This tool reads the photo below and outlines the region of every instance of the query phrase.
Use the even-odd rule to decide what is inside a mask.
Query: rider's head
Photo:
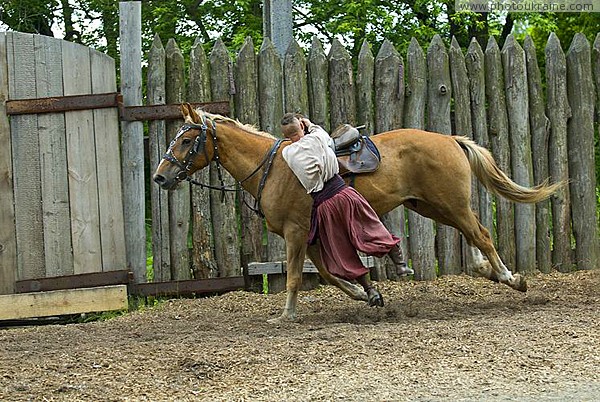
[[[284,136],[289,139],[293,142],[300,140],[304,135],[304,129],[301,122],[298,118],[295,113],[287,113],[282,117],[281,124],[281,130]]]

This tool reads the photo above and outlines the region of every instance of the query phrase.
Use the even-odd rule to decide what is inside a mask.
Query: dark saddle
[[[369,137],[360,134],[359,130],[365,127],[354,127],[348,124],[343,124],[334,130],[331,135],[335,148],[334,150],[338,160],[340,172],[341,176],[352,174],[369,173],[377,170],[380,163],[380,155],[378,150]]]

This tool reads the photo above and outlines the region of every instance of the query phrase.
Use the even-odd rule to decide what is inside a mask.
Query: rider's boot
[[[403,255],[403,254],[400,246],[398,242],[388,253],[388,255],[391,259],[396,267],[397,274],[400,276],[413,275],[414,273],[413,269],[410,268],[405,261]]]

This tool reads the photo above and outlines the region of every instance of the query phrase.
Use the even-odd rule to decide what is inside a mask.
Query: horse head
[[[164,189],[170,190],[175,188],[179,182],[186,180],[195,172],[207,166],[215,156],[214,147],[210,145],[216,143],[216,127],[215,122],[203,113],[199,115],[190,104],[182,104],[181,108],[184,119],[184,123],[175,136],[158,166],[152,179]]]

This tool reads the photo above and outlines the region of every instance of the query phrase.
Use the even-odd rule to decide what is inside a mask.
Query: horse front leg
[[[332,275],[327,270],[321,258],[318,245],[313,245],[308,247],[307,254],[318,270],[321,277],[325,279],[328,283],[337,287],[345,293],[351,298],[355,300],[368,301],[368,297],[367,294],[362,287],[358,285]]]
[[[304,235],[300,236],[296,234],[285,236],[286,245],[287,263],[286,290],[286,303],[281,316],[267,321],[270,323],[277,323],[289,321],[294,322],[298,321],[297,312],[297,305],[298,291],[300,290],[302,282],[302,274],[306,249],[306,233],[300,231]]]

